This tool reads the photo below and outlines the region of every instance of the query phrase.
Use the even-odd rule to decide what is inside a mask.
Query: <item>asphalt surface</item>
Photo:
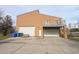
[[[79,52],[79,42],[70,40],[57,37],[47,37],[41,38],[35,37],[23,38],[19,37],[17,38],[8,38],[11,40],[8,40],[0,41],[0,54],[78,54]]]

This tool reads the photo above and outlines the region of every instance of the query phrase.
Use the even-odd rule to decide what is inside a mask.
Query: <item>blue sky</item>
[[[0,5],[0,8],[4,10],[5,10],[5,14],[8,14],[12,16],[13,22],[15,26],[16,20],[16,16],[20,14],[25,13],[30,11],[39,9],[40,13],[47,14],[48,15],[57,16],[65,19],[67,24],[70,23],[71,23],[75,22],[79,20],[79,5]]]

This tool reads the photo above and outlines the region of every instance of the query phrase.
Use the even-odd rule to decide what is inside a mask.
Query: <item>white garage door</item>
[[[25,34],[29,34],[31,36],[35,36],[35,27],[19,27],[19,32]]]

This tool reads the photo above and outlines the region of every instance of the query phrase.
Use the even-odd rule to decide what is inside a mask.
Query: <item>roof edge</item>
[[[31,13],[39,13],[39,10],[34,10],[32,11],[23,13],[19,15],[16,16],[19,16]]]

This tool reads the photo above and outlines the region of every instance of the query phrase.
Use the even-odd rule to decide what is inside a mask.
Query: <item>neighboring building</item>
[[[69,24],[69,29],[75,28],[79,28],[79,24],[78,21],[73,21],[73,22]]]
[[[54,36],[58,37],[63,36],[65,38],[67,38],[67,34],[66,25],[64,20],[62,20],[62,18],[54,16],[51,16],[43,14],[40,13],[39,10],[35,10],[33,11],[19,15],[17,17],[16,25],[16,29],[17,31],[25,34],[29,34],[31,36],[43,36],[41,37],[46,36]]]
[[[71,24],[70,27],[71,28],[78,28],[78,24],[74,23],[75,24]]]

